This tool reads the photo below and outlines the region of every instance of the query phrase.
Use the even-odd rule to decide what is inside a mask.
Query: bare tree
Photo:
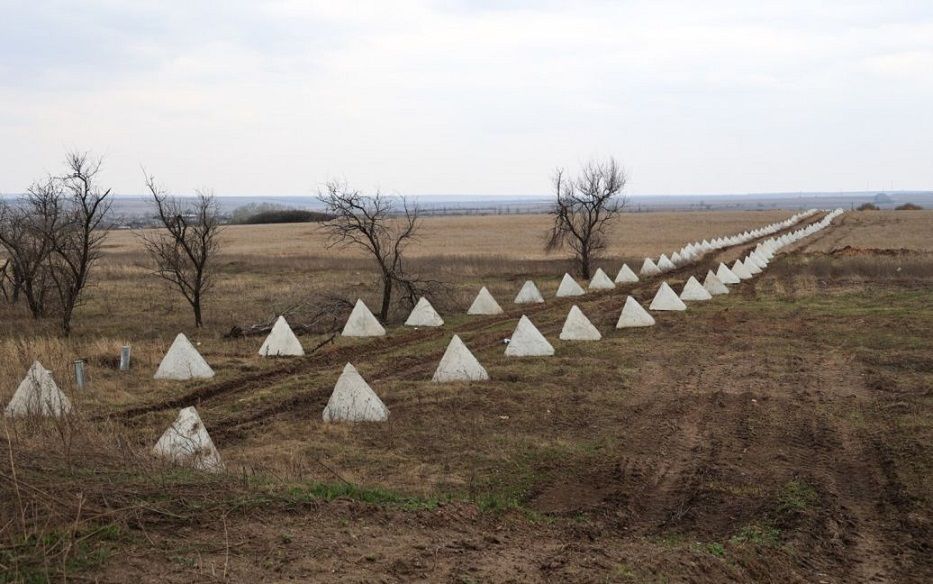
[[[81,303],[83,291],[88,283],[92,267],[100,258],[103,241],[106,235],[103,222],[110,208],[110,189],[102,190],[97,183],[102,163],[101,159],[91,159],[87,153],[73,152],[66,155],[67,174],[59,179],[64,200],[61,206],[61,220],[46,232],[53,250],[48,259],[49,273],[58,295],[60,323],[63,334],[67,336],[71,333],[71,322],[75,308]]]
[[[562,169],[557,170],[553,178],[556,200],[550,212],[554,222],[548,233],[545,248],[548,253],[567,245],[574,253],[574,259],[578,274],[585,279],[591,278],[592,263],[606,247],[606,228],[622,209],[626,201],[620,195],[626,183],[625,173],[613,157],[605,161],[591,161],[584,166],[577,178],[566,177]]]
[[[343,246],[355,246],[368,251],[377,264],[382,282],[383,291],[379,319],[384,322],[388,319],[393,293],[397,286],[402,301],[412,307],[424,289],[440,283],[423,280],[406,272],[404,253],[408,245],[416,239],[420,223],[420,209],[403,197],[399,199],[399,209],[395,208],[392,198],[378,192],[372,196],[367,196],[343,183],[332,181],[327,184],[324,191],[319,194],[319,199],[333,218],[322,224],[329,235],[326,247]]]
[[[15,205],[4,203],[0,208],[0,243],[7,255],[5,275],[10,285],[9,300],[16,303],[21,293],[25,298],[28,308],[34,319],[46,317],[50,309],[49,302],[54,285],[50,270],[49,258],[53,252],[53,240],[50,234],[61,228],[63,195],[60,182],[52,176],[30,185],[24,200]]]
[[[181,292],[192,308],[196,327],[203,327],[202,304],[205,296],[213,286],[213,259],[220,248],[221,223],[215,199],[211,192],[198,191],[190,206],[178,198],[171,196],[156,182],[155,178],[146,174],[146,186],[153,198],[159,221],[164,229],[152,234],[143,235],[142,239],[146,248],[156,265],[155,274],[171,283]]]

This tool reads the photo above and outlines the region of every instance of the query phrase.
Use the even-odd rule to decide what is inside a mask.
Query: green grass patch
[[[730,539],[730,543],[734,545],[752,544],[753,545],[771,547],[777,546],[780,542],[780,531],[772,526],[765,524],[764,525],[752,524],[744,527]]]
[[[4,566],[0,574],[0,584],[24,583],[35,584],[64,581],[66,575],[86,572],[102,566],[110,556],[112,549],[110,542],[118,541],[122,533],[117,524],[105,524],[96,526],[91,525],[75,532],[60,530],[52,530],[11,540],[0,548],[0,565]]]
[[[778,512],[782,514],[794,514],[805,511],[817,503],[819,498],[818,494],[814,488],[806,482],[799,480],[794,480],[785,484],[781,491],[778,494]]]
[[[426,498],[407,495],[376,487],[362,487],[346,483],[316,483],[309,485],[289,488],[288,497],[295,502],[326,501],[332,501],[338,499],[349,499],[376,505],[394,506],[407,510],[429,510],[437,508],[440,503],[451,499],[440,497],[432,497]]]

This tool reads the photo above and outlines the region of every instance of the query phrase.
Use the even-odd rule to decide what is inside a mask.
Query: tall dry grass
[[[232,510],[236,504],[247,500],[251,490],[250,473],[244,468],[237,475],[196,473],[166,464],[149,453],[151,446],[140,442],[138,434],[106,421],[91,420],[77,412],[61,419],[39,418],[3,419],[0,423],[0,539],[0,582],[40,582],[69,581],[107,561],[128,531],[147,536],[149,530],[181,528]]]

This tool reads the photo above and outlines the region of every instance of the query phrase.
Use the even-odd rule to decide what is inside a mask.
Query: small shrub
[[[878,206],[872,203],[866,203],[859,205],[856,210],[861,211],[875,211],[880,210]]]
[[[912,210],[922,210],[923,208],[922,206],[911,203],[906,203],[895,207],[895,209],[900,211],[905,210],[911,211]]]

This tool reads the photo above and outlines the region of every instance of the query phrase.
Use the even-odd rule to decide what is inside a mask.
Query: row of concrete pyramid
[[[704,301],[729,292],[727,284],[736,284],[762,271],[779,248],[799,238],[796,232],[782,238],[768,240],[759,246],[743,260],[737,260],[731,269],[721,262],[716,273],[709,270],[702,285],[691,275],[679,295],[665,282],[661,284],[648,309],[656,311],[681,311],[686,309],[685,301]],[[156,445],[154,452],[179,464],[185,464],[204,470],[218,470],[224,468],[219,455],[193,406],[182,410],[176,420],[166,431]],[[354,366],[348,363],[344,368],[323,411],[324,422],[383,422],[389,419],[389,409]],[[431,380],[436,383],[485,381],[490,379],[488,372],[458,336],[454,334]],[[506,356],[515,357],[549,356],[554,354],[555,348],[526,315],[522,315],[508,342],[505,352]],[[565,341],[599,341],[603,336],[577,305],[572,305],[558,338]],[[628,296],[616,326],[621,328],[653,326],[656,320],[632,296]],[[440,326],[443,322],[430,305],[425,303],[415,316],[427,316],[428,326]]]
[[[736,284],[762,271],[781,247],[828,225],[832,217],[815,227],[811,227],[762,243],[743,260],[737,260],[731,269],[721,262],[717,271],[709,270],[702,285],[691,275],[679,296],[665,281],[661,284],[648,309],[657,311],[686,310],[685,301],[704,301],[729,292],[727,284]],[[347,363],[338,379],[322,415],[325,422],[385,422],[389,416],[389,409],[352,364]],[[192,406],[181,411],[178,418],[162,437],[155,449],[156,453],[177,462],[208,470],[219,469],[223,467],[216,449]],[[459,337],[454,334],[432,378],[435,383],[489,380],[489,374]],[[549,356],[554,354],[554,347],[526,315],[522,315],[506,347],[505,354],[512,357]],[[595,341],[602,339],[601,333],[577,306],[572,305],[560,333],[560,340]],[[621,328],[653,326],[656,321],[632,296],[628,296],[616,327]],[[440,316],[430,309],[432,326],[439,326]]]
[[[807,227],[761,243],[744,260],[736,260],[731,268],[721,263],[716,273],[710,271],[702,285],[692,276],[679,296],[664,282],[649,307],[653,310],[685,310],[682,300],[705,300],[713,295],[729,292],[725,286],[753,276],[764,268],[775,250],[827,226],[842,210],[838,209],[827,214],[822,220]],[[185,379],[214,377],[213,370],[183,333],[179,334],[162,360],[154,376],[158,379]],[[47,413],[71,408],[66,396],[58,391],[46,396],[46,389],[52,377],[37,361],[30,370],[7,409],[8,413],[23,410],[27,401],[23,388],[30,385],[37,387],[41,412]],[[305,354],[301,344],[283,317],[279,317],[259,351],[260,355],[296,356]],[[343,330],[344,336],[373,336],[385,334],[385,329],[362,302],[358,300]],[[442,326],[443,319],[425,298],[421,298],[405,322],[410,326]],[[503,310],[484,286],[469,309],[467,314],[499,314]],[[652,318],[630,297],[618,324],[645,322]],[[515,303],[544,302],[540,292],[532,281],[526,281],[515,299]],[[566,273],[557,291],[557,296],[573,296],[585,293],[584,289]],[[614,289],[615,283],[599,268],[590,283],[590,290]],[[718,246],[723,242],[743,241],[748,235],[755,236],[772,230],[774,225],[724,239],[716,239],[709,245]],[[568,316],[570,328],[588,329],[581,319],[582,313],[578,308]],[[616,278],[616,282],[638,281],[638,277],[624,264]],[[775,225],[779,227],[811,215],[816,211],[807,211]],[[704,240],[698,247],[708,245]]]
[[[770,235],[784,229],[788,228],[818,212],[818,209],[811,209],[804,212],[797,213],[782,221],[771,224],[735,235],[719,237],[713,239],[690,243],[675,251],[669,256],[662,253],[656,261],[652,258],[645,258],[639,273],[644,276],[654,276],[681,267],[700,258],[707,252],[745,243],[749,241]]]
[[[710,269],[702,285],[691,275],[679,295],[665,282],[661,284],[648,309],[655,311],[681,311],[686,309],[685,301],[703,301],[728,292],[728,286],[752,277],[764,269],[778,249],[826,227],[843,210],[837,209],[819,221],[804,228],[761,243],[743,260],[737,260],[731,268],[721,263],[715,273]],[[195,408],[188,407],[181,410],[177,418],[160,438],[153,450],[156,455],[203,470],[223,469],[221,458]],[[323,419],[328,422],[380,422],[388,419],[389,410],[353,365],[347,363],[323,412]],[[7,416],[28,415],[61,416],[71,412],[71,401],[57,386],[50,372],[37,361],[32,365],[5,410]],[[489,374],[459,337],[454,334],[432,378],[435,383],[489,380]],[[155,377],[171,379],[214,376],[211,368],[184,335],[180,334],[164,357]],[[512,357],[549,356],[554,354],[554,347],[524,314],[507,343],[505,354]],[[260,354],[303,354],[300,343],[284,319],[280,317],[260,350]],[[569,311],[560,335],[562,341],[597,341],[603,336],[575,304]],[[616,326],[620,328],[654,326],[655,320],[633,297],[628,296]],[[425,299],[418,314],[433,326],[441,319]],[[356,310],[360,306],[375,320],[363,304],[358,302]]]

